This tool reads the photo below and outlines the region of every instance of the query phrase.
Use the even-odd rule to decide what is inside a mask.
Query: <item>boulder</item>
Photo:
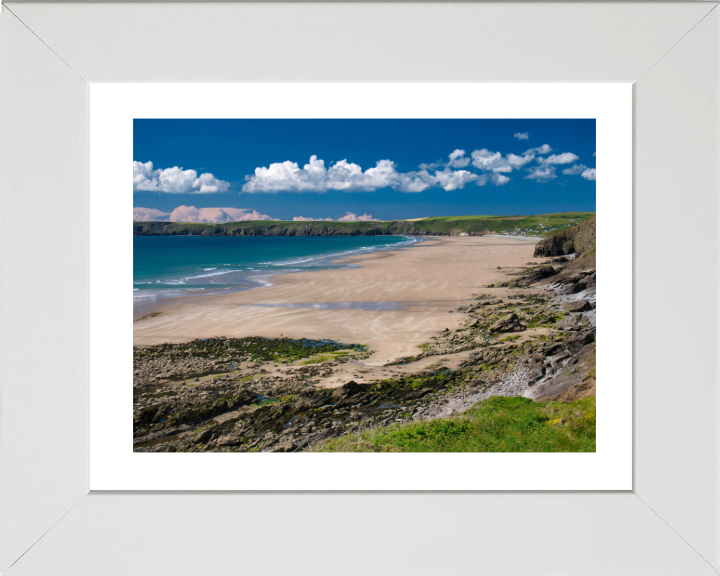
[[[500,332],[521,331],[525,330],[525,326],[520,323],[518,316],[514,313],[511,313],[504,316],[494,323],[490,328],[491,332]]]
[[[323,405],[327,399],[327,397],[316,395],[306,395],[298,398],[292,405],[293,412],[300,413],[308,411]]]
[[[193,443],[207,443],[210,439],[213,433],[211,429],[206,429],[193,437],[191,441]]]
[[[544,265],[539,268],[533,271],[531,275],[533,281],[536,281],[551,277],[557,274],[557,272],[553,266],[549,265]]]
[[[582,312],[591,309],[590,303],[586,300],[579,300],[565,304],[563,304],[562,309],[567,312]]]
[[[271,449],[270,452],[290,452],[296,447],[293,441],[287,440],[278,444]]]
[[[544,377],[546,371],[545,366],[539,365],[532,366],[527,375],[528,385],[532,385]]]
[[[346,396],[350,396],[362,390],[362,386],[354,381],[350,381],[341,387],[335,390],[332,397]]]
[[[575,294],[580,292],[584,289],[584,285],[577,283],[568,283],[555,290],[556,294],[566,295]]]
[[[229,435],[218,438],[217,442],[217,446],[233,446],[241,444],[243,440],[243,438],[237,436]]]

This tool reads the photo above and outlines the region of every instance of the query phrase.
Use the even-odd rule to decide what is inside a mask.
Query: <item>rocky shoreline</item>
[[[595,394],[595,347],[596,275],[593,256],[575,259],[565,256],[505,271],[508,281],[479,288],[472,300],[452,313],[463,315],[463,325],[455,331],[446,330],[423,345],[416,356],[397,359],[383,367],[380,376],[364,383],[350,380],[338,388],[322,387],[322,381],[341,368],[350,366],[359,376],[368,371],[363,362],[372,352],[363,346],[324,341],[268,340],[261,338],[199,340],[184,344],[134,347],[134,451],[296,452],[315,449],[325,440],[371,428],[442,418],[458,414],[490,396],[525,396],[531,399],[568,401]]]

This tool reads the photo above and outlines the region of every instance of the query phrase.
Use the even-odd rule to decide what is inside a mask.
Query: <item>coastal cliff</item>
[[[133,222],[133,236],[178,235],[225,236],[316,236],[397,235],[420,236],[426,235],[439,236],[479,236],[495,234],[544,235],[573,226],[578,222],[593,218],[595,213],[581,212],[530,216],[480,216],[427,218],[418,220],[373,221],[361,222],[332,222],[324,221],[302,222],[256,220],[215,224],[155,221],[151,222]]]
[[[596,246],[596,216],[593,217],[577,225],[565,229],[555,234],[549,236],[537,243],[534,255],[536,257],[554,257],[572,254],[580,255],[590,251]]]

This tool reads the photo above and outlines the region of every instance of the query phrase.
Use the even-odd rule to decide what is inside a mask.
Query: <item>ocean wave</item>
[[[310,256],[302,259],[296,259],[288,261],[266,262],[260,263],[268,266],[288,266],[323,260],[328,260],[337,259],[342,257],[369,251],[377,251],[405,246],[416,243],[418,240],[413,237],[402,237],[407,239],[405,241],[383,244],[372,247],[362,247],[341,252]]]
[[[268,275],[269,276],[263,276],[257,275],[252,277],[252,280],[258,284],[259,284],[259,287],[268,287],[273,285],[273,283],[268,279],[272,276]]]
[[[188,276],[183,279],[187,280],[191,280],[201,278],[211,277],[216,276],[228,274],[241,271],[242,270],[224,270],[220,271],[214,272],[207,274],[191,276]]]
[[[230,289],[229,283],[235,289],[269,286],[273,284],[269,279],[273,274],[299,272],[309,269],[321,268],[326,266],[339,269],[355,267],[357,264],[350,261],[342,264],[329,264],[334,260],[341,260],[353,255],[362,255],[377,251],[399,249],[423,241],[414,237],[402,237],[400,241],[383,243],[376,246],[365,246],[326,253],[264,262],[250,266],[226,263],[219,263],[214,267],[200,265],[195,269],[205,273],[179,276],[174,278],[151,281],[134,282],[134,298],[155,298],[163,294],[177,293],[178,295],[194,288],[193,284],[208,285],[208,290],[218,290],[225,284],[222,289]],[[236,273],[237,278],[222,280],[204,280],[202,279]],[[142,284],[142,288],[136,288]]]

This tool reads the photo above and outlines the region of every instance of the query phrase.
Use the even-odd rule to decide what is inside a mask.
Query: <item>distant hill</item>
[[[168,235],[239,236],[321,236],[376,235],[478,236],[496,234],[510,234],[528,236],[549,236],[593,217],[595,212],[570,212],[527,216],[478,216],[432,217],[419,220],[408,220],[361,222],[331,222],[325,221],[305,222],[261,220],[232,222],[221,224],[188,223],[182,222],[133,222],[133,235],[141,236]]]

